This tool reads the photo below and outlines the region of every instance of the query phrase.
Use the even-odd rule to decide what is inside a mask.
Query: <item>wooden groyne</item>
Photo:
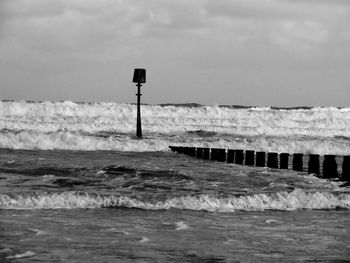
[[[306,171],[310,174],[314,174],[319,177],[324,178],[339,178],[345,181],[350,181],[350,156],[345,156],[327,155],[321,156],[317,154],[311,154],[307,155],[302,153],[297,153],[291,154],[287,153],[265,152],[260,151],[256,152],[251,150],[216,148],[193,147],[175,146],[168,146],[173,152],[180,153],[198,158],[199,159],[231,163],[242,165],[261,167],[268,167],[274,169],[291,169],[295,171]],[[338,163],[340,168],[340,164],[341,162],[341,173],[338,169]]]

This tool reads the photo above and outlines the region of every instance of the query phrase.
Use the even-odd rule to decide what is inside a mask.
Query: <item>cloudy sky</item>
[[[147,71],[147,82],[142,89],[143,94],[142,101],[146,103],[193,102],[204,104],[227,104],[281,106],[350,106],[350,0],[0,0],[0,99],[98,101],[135,102],[136,87],[131,82],[134,67],[144,67]]]

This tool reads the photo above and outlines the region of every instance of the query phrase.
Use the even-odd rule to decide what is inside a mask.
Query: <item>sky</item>
[[[193,102],[210,105],[245,105],[290,107],[295,106],[350,106],[350,0],[0,0],[0,100],[98,101],[115,102],[136,102],[136,87],[132,80],[133,68],[146,68],[147,82],[142,87],[142,102],[152,104]]]

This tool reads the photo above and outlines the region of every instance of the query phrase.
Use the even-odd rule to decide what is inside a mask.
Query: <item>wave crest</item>
[[[48,102],[0,101],[0,148],[17,149],[30,149],[93,150],[144,151],[167,151],[169,145],[195,145],[203,147],[232,147],[259,151],[296,152],[311,152],[319,154],[328,154],[347,155],[350,142],[350,108],[314,108],[306,110],[280,110],[269,108],[231,108],[215,106],[200,106],[196,107],[176,106],[142,105],[142,122],[144,134],[148,136],[148,140],[134,140],[136,121],[136,106],[131,104],[103,103]]]
[[[213,212],[233,212],[236,210],[255,211],[270,210],[287,210],[285,211],[300,209],[333,209],[337,208],[350,209],[350,194],[345,193],[337,195],[327,192],[306,192],[300,189],[296,189],[291,192],[281,192],[265,194],[258,194],[243,196],[222,198],[206,195],[176,197],[168,199],[164,201],[145,201],[141,199],[132,198],[125,196],[103,196],[98,194],[94,194],[74,192],[50,193],[35,195],[17,195],[13,197],[3,194],[0,195],[0,208],[5,209],[66,209],[81,208],[85,209],[100,208],[116,208],[120,207],[150,210],[184,209],[191,210],[201,210]]]

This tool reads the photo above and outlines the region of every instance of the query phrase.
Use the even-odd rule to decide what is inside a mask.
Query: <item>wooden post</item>
[[[216,148],[211,148],[211,158],[209,159],[214,160],[216,161],[218,158],[218,149]]]
[[[243,150],[235,150],[235,164],[238,164],[243,165],[244,158],[244,154]]]
[[[225,162],[226,160],[226,149],[225,149],[219,148],[221,149],[217,149],[217,160],[220,162]]]
[[[210,156],[210,149],[208,148],[204,148],[203,151],[203,158],[204,160],[208,160]]]
[[[273,152],[269,152],[268,154],[267,167],[272,168],[278,168],[278,153]]]
[[[289,153],[281,153],[280,156],[280,169],[288,169],[289,167]]]
[[[295,171],[303,171],[303,154],[299,153],[295,153],[294,155],[293,153],[293,164],[292,164],[294,172]]]
[[[177,153],[180,152],[180,148],[181,148],[183,147],[173,146],[169,146],[169,147],[172,151]]]
[[[175,149],[178,147],[174,146],[167,146],[174,152],[178,151]]]
[[[227,152],[227,163],[234,163],[234,161],[235,151],[230,149],[228,149]]]
[[[196,148],[194,147],[189,147],[189,155],[191,156],[195,156],[196,154]]]
[[[255,152],[251,150],[248,150],[244,153],[246,154],[245,157],[245,165],[254,165]]]
[[[345,181],[349,181],[350,183],[350,156],[345,156],[343,157],[342,172],[342,177],[341,179]]]
[[[308,173],[311,174],[311,173],[313,174],[320,175],[320,166],[319,155],[317,154],[310,154],[309,156],[308,169]]]
[[[200,159],[204,158],[203,157],[203,148],[199,147],[196,149],[196,157]]]
[[[180,153],[184,153],[184,147],[182,146],[178,147],[177,148],[177,152]]]
[[[322,177],[325,178],[336,178],[338,177],[337,164],[335,159],[335,155],[326,155],[324,156],[323,167],[323,173]]]
[[[259,167],[265,167],[266,159],[266,153],[264,152],[257,152],[256,155],[256,166]]]

